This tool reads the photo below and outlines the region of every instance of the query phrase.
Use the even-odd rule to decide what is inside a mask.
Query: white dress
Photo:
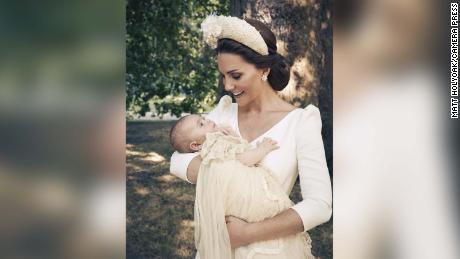
[[[321,135],[321,122],[319,110],[311,104],[304,109],[296,109],[292,111],[270,129],[248,144],[255,146],[256,142],[267,136],[277,141],[280,148],[271,152],[261,161],[262,165],[271,171],[285,193],[289,195],[298,175],[300,179],[300,184],[303,200],[290,208],[297,212],[303,223],[304,229],[306,231],[329,220],[332,212],[332,195],[330,179],[326,162],[323,143]],[[227,95],[220,99],[218,106],[206,117],[220,124],[227,124],[234,128],[240,136],[237,116],[238,107]],[[186,173],[189,163],[199,153],[183,154],[176,152],[172,155],[170,169],[171,173],[187,181]]]

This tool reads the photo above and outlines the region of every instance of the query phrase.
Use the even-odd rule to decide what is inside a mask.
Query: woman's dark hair
[[[262,55],[245,45],[233,40],[225,38],[219,40],[216,50],[217,53],[228,53],[240,55],[246,62],[253,64],[259,69],[266,68],[270,68],[270,72],[268,76],[268,81],[270,85],[274,90],[279,91],[283,90],[289,82],[290,76],[290,66],[285,57],[277,53],[276,38],[272,31],[266,25],[259,21],[248,18],[244,20],[247,22],[258,30],[265,42],[268,48],[269,55]]]

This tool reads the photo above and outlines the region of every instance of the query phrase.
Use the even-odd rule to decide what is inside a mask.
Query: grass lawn
[[[127,148],[126,152],[127,188],[127,220],[126,224],[127,238],[127,258],[133,259],[152,258],[195,258],[193,219],[194,186],[174,176],[169,173],[169,159],[173,151],[169,144],[169,130],[174,121],[143,121],[141,122],[127,122]],[[314,229],[309,232],[313,242],[313,254],[319,259],[332,258],[332,223],[331,221]],[[301,199],[299,186],[297,182],[290,198],[295,202]]]

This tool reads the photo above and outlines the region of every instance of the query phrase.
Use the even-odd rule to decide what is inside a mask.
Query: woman
[[[308,230],[329,220],[332,211],[331,206],[332,197],[330,180],[326,163],[321,133],[321,123],[319,110],[311,104],[304,109],[299,109],[281,99],[276,92],[285,88],[289,80],[290,68],[284,57],[277,53],[276,38],[269,28],[259,21],[250,19],[242,20],[236,17],[210,16],[201,24],[205,40],[210,46],[216,48],[219,73],[222,73],[225,89],[235,97],[236,103],[231,104],[231,109],[222,109],[221,104],[209,114],[208,118],[219,123],[228,124],[236,129],[237,133],[253,145],[266,136],[279,142],[280,148],[268,154],[261,163],[271,170],[286,193],[290,193],[298,174],[300,178],[300,184],[303,200],[297,204],[272,218],[256,223],[249,223],[231,216],[226,217],[228,231],[232,247],[235,248],[259,241],[269,240],[291,235]],[[196,183],[201,160],[197,153],[191,154],[180,154],[176,152],[171,157],[171,173],[191,183]]]

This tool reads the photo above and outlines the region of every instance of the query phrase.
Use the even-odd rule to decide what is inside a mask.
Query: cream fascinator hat
[[[215,48],[217,47],[217,43],[219,39],[226,38],[234,40],[252,49],[262,55],[269,55],[268,48],[263,38],[256,28],[251,25],[244,20],[234,17],[217,15],[211,14],[201,24],[201,29],[203,32],[203,36],[204,40],[210,47]]]

